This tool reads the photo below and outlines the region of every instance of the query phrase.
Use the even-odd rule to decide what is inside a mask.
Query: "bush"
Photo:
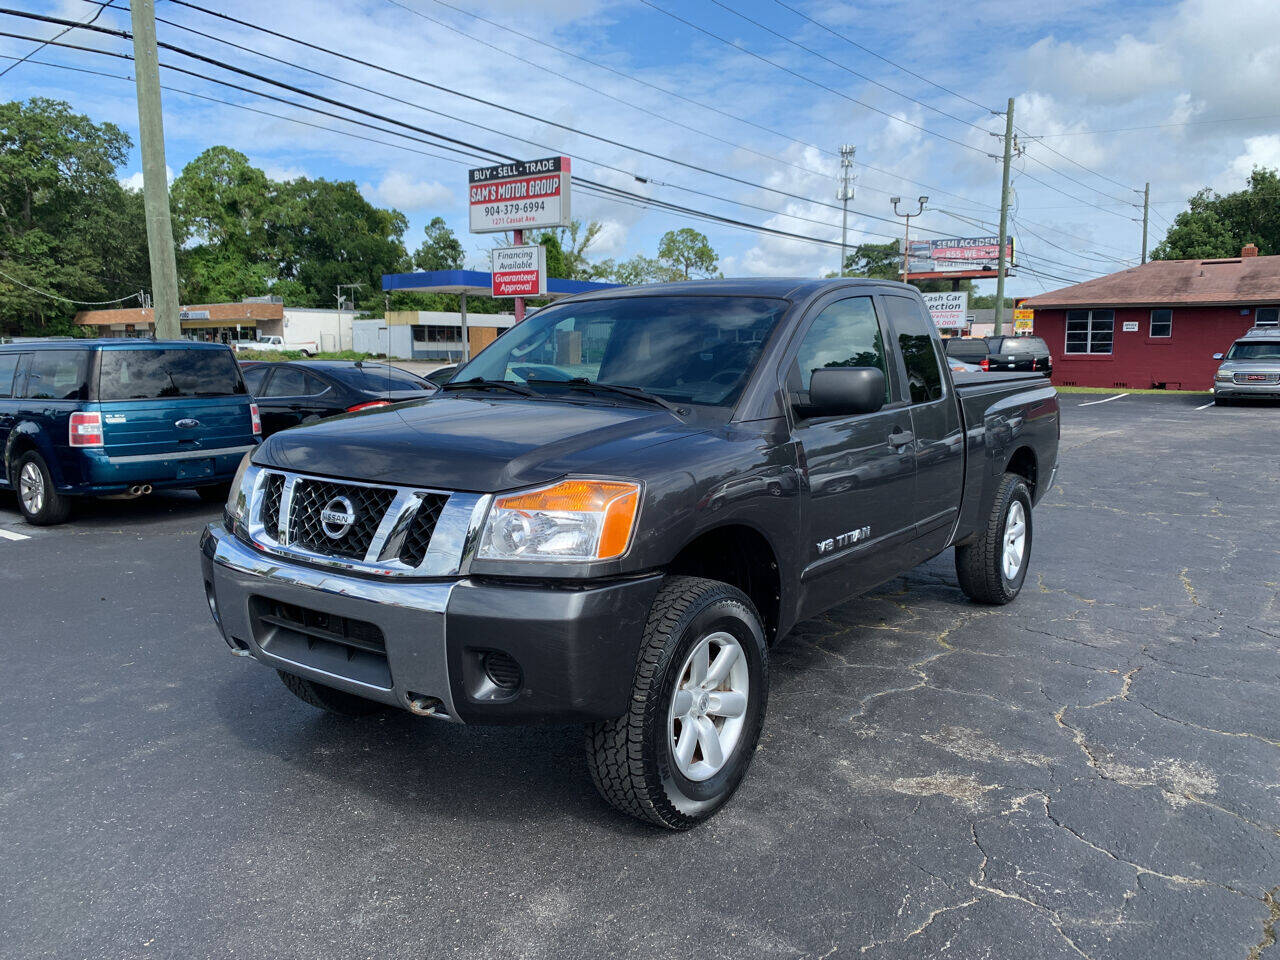
[[[309,358],[304,358],[302,351],[264,351],[244,350],[236,353],[237,360],[244,361],[278,361],[307,359],[360,361],[374,359],[374,355],[369,353],[347,350],[335,352],[321,352],[312,354]]]

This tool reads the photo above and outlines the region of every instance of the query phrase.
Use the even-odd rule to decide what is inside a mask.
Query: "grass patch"
[[[374,359],[374,354],[349,350],[334,352],[322,352],[314,353],[309,357],[304,357],[302,351],[265,351],[243,350],[236,353],[237,360],[248,361],[262,361],[267,362],[305,359],[359,361]]]
[[[1057,392],[1065,394],[1115,394],[1126,393],[1130,394],[1177,395],[1209,395],[1211,390],[1184,390],[1111,388],[1072,386],[1057,386]]]

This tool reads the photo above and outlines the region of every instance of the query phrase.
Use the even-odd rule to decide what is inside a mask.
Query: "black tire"
[[[312,706],[340,716],[352,718],[365,717],[382,711],[384,707],[380,703],[341,691],[280,670],[277,670],[278,675],[286,687],[300,699]]]
[[[66,521],[70,514],[71,508],[70,498],[59,493],[55,488],[53,478],[43,457],[33,449],[19,454],[14,460],[10,474],[11,483],[18,495],[19,508],[28,523],[39,526],[55,525]],[[29,464],[39,471],[42,487],[39,509],[31,510],[22,494],[22,474]]]
[[[211,485],[194,488],[202,501],[212,503],[225,503],[230,493],[230,483],[222,483]]]
[[[635,671],[630,710],[623,717],[587,726],[586,751],[591,778],[602,797],[618,810],[633,817],[674,830],[685,830],[709,818],[731,797],[741,783],[755,752],[766,710],[768,691],[768,652],[760,619],[750,600],[741,591],[725,583],[701,578],[681,576],[666,578],[651,607]],[[718,772],[706,780],[689,780],[676,768],[668,726],[668,709],[683,666],[693,646],[710,633],[724,631],[737,640],[745,656],[749,681],[743,726],[738,741]]]
[[[1024,479],[1017,474],[1005,473],[1000,479],[993,504],[977,539],[955,549],[955,566],[961,589],[974,602],[1002,606],[1015,599],[1022,588],[1028,570],[1033,541],[1032,503],[1029,489]],[[1005,533],[1011,509],[1015,503],[1020,503],[1025,521],[1025,538],[1020,567],[1012,578],[1006,576],[1003,563]]]
[[[1234,399],[1226,397],[1214,396],[1214,405],[1225,407],[1234,405]]]

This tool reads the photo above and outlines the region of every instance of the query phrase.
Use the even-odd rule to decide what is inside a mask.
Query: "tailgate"
[[[246,448],[254,443],[249,408],[251,400],[246,394],[211,398],[186,398],[118,401],[101,404],[104,436],[104,451],[109,457],[152,456],[162,458],[176,454],[206,451],[210,454],[233,452],[227,448]]]

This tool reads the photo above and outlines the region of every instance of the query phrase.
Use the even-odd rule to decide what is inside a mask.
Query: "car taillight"
[[[1036,358],[1033,358],[1032,363],[1031,369],[1034,371],[1038,368],[1037,367],[1038,362]]]
[[[251,423],[253,435],[258,436],[262,435],[262,427],[260,413],[259,409],[256,403],[250,403],[250,409]]]
[[[348,408],[346,412],[355,412],[390,405],[390,401],[384,400],[376,400],[357,404]]]
[[[104,445],[101,414],[97,412],[74,412],[70,414],[69,427],[69,446],[74,447],[100,447]]]
[[[983,358],[980,363],[982,370],[986,371],[990,371],[990,362],[988,358]]]

